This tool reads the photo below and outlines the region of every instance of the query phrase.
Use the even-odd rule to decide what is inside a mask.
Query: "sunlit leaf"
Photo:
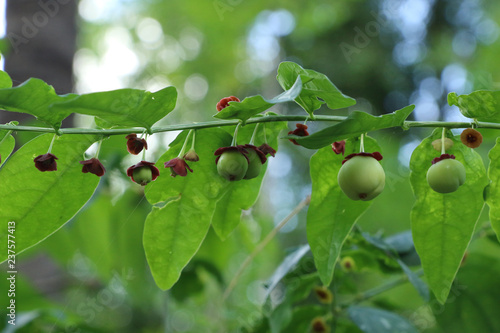
[[[488,155],[490,162],[488,169],[488,177],[490,182],[485,191],[486,197],[486,201],[489,207],[489,215],[491,224],[493,229],[497,235],[497,237],[500,241],[500,138],[497,138],[495,146],[491,149]]]
[[[300,94],[302,87],[302,82],[300,77],[297,77],[292,86],[281,94],[271,99],[266,99],[259,95],[245,98],[242,102],[229,102],[228,106],[223,109],[213,116],[216,118],[223,119],[238,119],[245,121],[253,116],[262,112],[270,108],[276,104],[293,101]]]
[[[12,152],[15,146],[15,140],[8,130],[0,130],[0,166],[2,166],[5,162]]]
[[[500,122],[500,91],[490,91],[482,90],[473,92],[467,95],[458,95],[455,93],[450,93],[448,96],[448,104],[458,106],[461,113],[466,117],[475,119],[479,121],[492,122]]]
[[[329,79],[326,75],[317,72],[313,70],[303,68],[298,64],[291,62],[283,62],[279,65],[277,79],[283,89],[287,90],[291,88],[298,78],[302,78],[303,86],[299,96],[295,100],[302,108],[312,116],[314,111],[320,108],[322,104],[326,103],[329,109],[336,109],[348,107],[357,103],[354,99],[343,94],[340,91]]]
[[[11,88],[13,83],[12,84],[12,80],[8,74],[4,71],[1,71],[0,69],[0,89],[9,88]]]
[[[51,111],[57,113],[64,111],[96,116],[103,120],[110,126],[126,126],[150,128],[155,123],[173,110],[176,104],[177,92],[175,88],[170,86],[153,93],[148,91],[133,89],[122,89],[111,91],[92,93],[81,95],[70,101],[52,105]]]
[[[342,164],[343,156],[335,154],[330,146],[319,150],[312,157],[310,163],[310,170],[312,182],[312,193],[307,215],[307,236],[321,280],[325,285],[329,285],[332,281],[334,269],[342,247],[353,226],[357,220],[373,201],[353,201],[344,194],[338,185],[337,176]],[[346,144],[346,155],[355,152],[359,152],[359,140],[348,140]],[[373,139],[365,136],[365,151],[380,151],[380,148]]]
[[[425,139],[413,152],[410,163],[411,173],[410,180],[416,198],[416,202],[411,211],[411,221],[413,237],[416,249],[421,259],[422,264],[429,286],[439,302],[443,303],[446,299],[467,247],[470,241],[478,218],[484,205],[483,196],[483,190],[487,183],[485,168],[479,154],[464,145],[448,131],[446,135],[456,143],[446,152],[456,156],[456,160],[460,161],[466,167],[466,182],[455,192],[443,194],[433,191],[429,186],[426,180],[426,174],[433,158],[440,155],[432,147],[432,141],[441,138],[441,129],[436,129],[432,135]]]
[[[25,113],[33,115],[40,120],[57,129],[61,127],[61,121],[74,112],[63,108],[56,111],[49,108],[52,104],[60,102],[68,101],[75,98],[78,95],[70,94],[60,96],[56,94],[54,88],[43,81],[35,78],[31,78],[18,86],[11,88],[0,89],[0,108],[4,109],[8,111]]]
[[[96,137],[89,135],[65,135],[55,140],[52,151],[58,158],[57,163],[58,171],[42,172],[35,168],[33,160],[37,155],[46,153],[52,139],[53,135],[47,134],[38,137],[26,144],[14,154],[9,159],[0,171],[0,193],[2,193],[2,199],[0,207],[0,219],[3,230],[7,230],[7,223],[13,220],[16,224],[16,254],[38,243],[57,230],[78,212],[90,198],[96,189],[99,179],[96,175],[82,173],[82,167],[78,162],[82,159],[82,155],[92,143],[96,141]],[[7,249],[7,236],[3,231],[0,235],[0,245]],[[5,260],[7,253],[6,251],[0,255],[0,260]]]
[[[357,306],[350,306],[347,310],[349,316],[354,323],[365,333],[418,333],[417,329],[406,319],[394,313],[379,309]]]
[[[295,139],[301,145],[307,148],[314,149],[321,148],[337,141],[360,136],[361,134],[386,128],[403,126],[404,122],[416,106],[411,105],[392,113],[379,116],[373,116],[365,112],[357,111],[352,112],[346,119],[341,122],[312,134],[304,137],[293,135],[289,135],[284,138]]]

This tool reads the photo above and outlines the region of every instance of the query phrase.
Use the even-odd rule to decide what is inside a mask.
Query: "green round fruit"
[[[139,184],[144,186],[145,185],[152,181],[152,172],[150,168],[148,167],[139,167],[133,171],[133,178],[135,182]]]
[[[244,179],[251,179],[256,177],[260,174],[262,167],[262,162],[257,152],[253,149],[247,149],[248,152],[248,156],[247,156],[249,160],[248,169],[244,177]]]
[[[221,154],[219,159],[217,163],[217,170],[220,175],[228,180],[232,181],[241,180],[246,174],[248,169],[249,163],[246,157],[241,152],[237,151],[226,151]]]
[[[433,190],[439,193],[450,193],[455,191],[465,182],[466,178],[466,173],[465,168],[462,163],[454,159],[444,159],[432,165],[428,170],[426,178],[429,185]]]
[[[342,191],[352,200],[361,200],[366,201],[371,200],[377,196],[383,191],[385,184],[385,173],[380,163],[374,158],[370,156],[354,156],[343,164],[338,174],[338,183]]]

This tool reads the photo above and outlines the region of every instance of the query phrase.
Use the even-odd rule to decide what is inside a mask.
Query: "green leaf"
[[[228,182],[219,175],[216,180],[226,189],[223,195],[218,201],[216,206],[216,210],[212,219],[212,225],[219,238],[225,240],[234,229],[239,224],[242,210],[246,210],[252,207],[257,200],[264,175],[267,168],[267,162],[263,166],[260,175],[253,179],[234,182]],[[273,123],[265,125],[267,139],[269,144],[277,150],[279,132],[286,127],[285,123]],[[239,129],[238,138],[238,142],[249,142],[256,125],[247,125]],[[258,146],[264,142],[263,129],[260,124],[255,140],[255,145]]]
[[[0,89],[9,88],[11,88],[13,83],[12,84],[12,80],[8,74],[4,71],[1,71],[0,69]]]
[[[320,108],[322,104],[326,103],[329,109],[336,109],[348,107],[356,104],[355,99],[342,94],[338,88],[332,83],[326,75],[317,72],[313,70],[305,69],[293,62],[283,62],[279,65],[277,79],[284,90],[289,90],[299,77],[302,78],[303,86],[299,96],[294,100],[312,117],[314,111]]]
[[[458,106],[461,113],[466,117],[475,119],[479,121],[492,122],[500,122],[500,91],[493,91],[479,90],[466,95],[458,95],[455,93],[450,93],[448,96],[448,103],[450,106],[454,105]]]
[[[221,182],[216,169],[214,153],[217,148],[231,144],[231,136],[222,129],[205,129],[196,131],[196,143],[195,148],[200,158],[199,162],[189,163],[194,172],[184,177],[170,177],[170,169],[165,169],[163,164],[169,160],[176,157],[179,153],[187,132],[183,132],[171,145],[170,149],[159,159],[156,165],[160,170],[160,175],[157,180],[147,185],[145,191],[147,200],[153,204],[157,204],[147,218],[145,223],[143,241],[147,259],[156,284],[163,289],[170,289],[178,279],[182,270],[196,253],[204,239],[209,227],[215,208],[215,204],[222,194],[229,181]],[[164,202],[168,203],[161,208],[157,207]]]
[[[0,172],[0,191],[3,195],[0,210],[0,219],[3,230],[7,230],[7,223],[13,220],[16,224],[16,254],[38,243],[57,230],[77,213],[90,198],[96,189],[99,179],[96,175],[82,173],[82,167],[78,162],[82,159],[82,155],[91,144],[96,141],[96,137],[88,135],[67,135],[57,138],[53,145],[52,153],[58,157],[57,164],[58,171],[42,172],[35,168],[33,158],[40,154],[44,154],[47,150],[53,137],[53,134],[45,134],[34,139],[18,150],[5,164]],[[3,248],[7,248],[7,236],[3,231],[0,235],[0,243]],[[6,260],[7,251],[1,254],[0,261]]]
[[[359,111],[352,112],[346,119],[341,122],[312,134],[304,137],[293,135],[289,135],[283,138],[290,139],[294,139],[301,145],[307,148],[316,149],[324,147],[336,141],[343,140],[349,138],[357,137],[364,133],[377,130],[393,127],[398,127],[403,126],[404,122],[416,106],[411,105],[392,113],[379,116],[373,116],[365,112]]]
[[[66,111],[95,116],[110,124],[107,126],[135,126],[150,129],[154,123],[161,119],[173,110],[175,106],[177,97],[177,90],[173,87],[167,87],[163,89],[153,93],[147,91],[134,89],[122,89],[111,91],[93,93],[81,95],[70,101],[54,104],[50,109],[54,112],[59,112]]]
[[[429,186],[426,179],[426,174],[433,158],[440,155],[432,147],[432,141],[441,138],[442,129],[436,129],[431,136],[425,139],[413,152],[410,163],[411,174],[410,180],[416,198],[416,202],[411,211],[411,224],[415,248],[421,259],[422,264],[429,286],[439,302],[443,303],[446,299],[467,247],[470,241],[478,218],[484,205],[483,198],[483,190],[487,182],[485,168],[479,154],[462,144],[459,138],[453,137],[448,130],[446,135],[454,141],[454,145],[446,152],[455,155],[457,161],[462,162],[466,170],[466,181],[456,192],[443,194],[433,191]]]
[[[488,177],[490,182],[485,191],[486,197],[486,202],[489,207],[489,214],[490,220],[492,227],[496,234],[499,241],[500,241],[500,137],[496,139],[496,145],[491,149],[488,155],[490,162],[488,169]]]
[[[471,251],[465,263],[457,275],[456,281],[453,285],[449,298],[445,306],[432,306],[435,315],[442,332],[446,333],[465,332],[500,332],[500,316],[498,316],[498,301],[500,298],[500,288],[498,288],[498,276],[500,276],[500,265],[499,257],[500,253],[498,243],[494,244],[484,239],[479,240],[484,250],[480,252]],[[474,247],[479,245],[475,240]]]
[[[8,111],[26,113],[32,115],[56,129],[60,128],[62,120],[68,116],[73,112],[63,108],[56,111],[49,109],[52,104],[67,101],[74,99],[78,95],[70,94],[60,96],[56,94],[54,88],[43,81],[35,78],[31,78],[18,86],[11,88],[0,89],[0,108],[4,109]]]
[[[292,86],[281,94],[269,100],[266,99],[259,95],[245,98],[242,102],[229,102],[228,106],[214,115],[215,118],[224,119],[239,119],[244,122],[250,118],[270,108],[276,104],[293,101],[298,96],[302,89],[302,82],[300,77],[298,76]]]
[[[349,316],[354,323],[365,333],[418,333],[417,329],[404,318],[394,313],[379,309],[357,306],[350,306],[347,310]]]
[[[307,236],[318,272],[323,284],[328,286],[332,281],[334,269],[343,245],[353,226],[357,220],[373,201],[353,201],[344,194],[338,185],[337,176],[342,164],[343,156],[335,154],[329,146],[317,151],[310,160],[310,171],[312,182],[312,191],[311,200],[307,214]],[[359,151],[359,140],[347,140],[345,155]],[[366,151],[380,151],[380,148],[373,139],[365,136],[365,145]]]
[[[301,246],[294,251],[288,255],[286,257],[282,262],[276,269],[273,274],[266,283],[266,289],[265,298],[269,297],[271,293],[281,280],[284,277],[293,269],[294,269],[297,264],[303,256],[309,252],[310,246],[307,244]]]
[[[12,152],[15,146],[15,140],[10,133],[12,131],[4,130],[0,130],[0,167],[3,165]]]

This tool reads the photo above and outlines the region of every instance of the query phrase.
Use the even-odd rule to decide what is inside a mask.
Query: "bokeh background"
[[[346,94],[357,99],[358,104],[349,109],[334,111],[323,108],[318,113],[344,115],[355,109],[378,115],[393,111],[410,104],[416,104],[413,120],[463,120],[457,108],[448,106],[446,100],[448,92],[467,93],[479,89],[500,89],[499,42],[500,2],[493,0],[329,0],[297,1],[229,0],[179,1],[153,0],[1,0],[2,64],[17,85],[30,77],[38,77],[53,85],[58,93],[86,93],[130,87],[155,91],[169,85],[175,86],[179,93],[177,108],[160,123],[171,124],[212,120],[217,101],[232,94],[241,98],[257,94],[272,98],[282,91],[275,79],[278,63],[288,60],[325,74]],[[295,216],[245,272],[229,300],[220,301],[224,286],[257,243],[311,191],[307,161],[314,152],[282,140],[275,158],[271,158],[259,200],[253,209],[242,213],[242,223],[224,243],[211,232],[194,260],[185,270],[178,285],[170,292],[162,292],[156,287],[146,264],[141,239],[144,220],[150,208],[143,198],[142,189],[132,184],[123,171],[135,161],[126,154],[123,137],[113,137],[103,144],[101,158],[108,170],[91,202],[60,231],[18,257],[20,269],[18,280],[19,319],[25,320],[26,332],[169,332],[232,332],[252,325],[261,315],[263,284],[291,248],[306,243],[305,211]],[[409,212],[413,203],[408,166],[411,152],[431,129],[384,130],[371,134],[382,145],[387,179],[386,189],[358,223],[364,231],[392,235],[410,229]],[[424,305],[413,292],[403,288],[390,301],[407,314],[426,313],[413,321],[424,332],[440,332],[431,310]],[[149,140],[148,160],[157,160],[178,132],[153,135]],[[485,160],[497,134],[484,129],[485,142],[479,149]],[[92,127],[93,119],[78,115],[65,122],[65,126]],[[0,121],[18,120],[24,124],[36,125],[36,120],[2,111]],[[290,104],[275,107],[273,111],[283,114],[304,114],[300,107]],[[20,133],[16,136],[19,145],[32,138],[34,134]],[[325,124],[309,122],[310,133],[322,128]],[[13,332],[13,327],[6,327],[3,332]]]

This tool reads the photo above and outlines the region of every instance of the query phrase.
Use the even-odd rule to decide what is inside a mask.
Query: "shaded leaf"
[[[354,99],[343,94],[340,91],[329,79],[326,75],[317,72],[313,70],[305,69],[293,62],[283,62],[279,65],[277,79],[283,89],[287,90],[291,88],[299,77],[302,78],[303,86],[299,96],[295,100],[304,110],[312,116],[314,111],[320,108],[322,104],[326,103],[329,109],[336,109],[348,107],[357,103]]]
[[[228,106],[223,109],[213,116],[216,118],[223,119],[239,119],[244,122],[253,116],[266,110],[278,103],[281,103],[293,101],[299,94],[302,88],[302,82],[300,77],[297,77],[292,86],[281,94],[273,98],[268,100],[259,95],[245,98],[242,102],[229,102]]]
[[[56,129],[60,128],[62,120],[73,112],[63,108],[56,111],[49,108],[52,104],[67,101],[74,99],[78,95],[70,94],[60,96],[56,94],[54,88],[43,81],[35,78],[31,78],[18,86],[11,88],[0,89],[0,108],[4,109],[8,111],[26,113],[32,115]]]
[[[461,113],[466,117],[475,119],[479,121],[492,122],[500,122],[500,91],[493,91],[479,90],[466,95],[458,95],[453,92],[448,95],[448,103],[450,106],[454,105],[458,106]]]
[[[310,171],[312,182],[312,191],[311,200],[307,214],[307,236],[318,272],[323,284],[328,286],[332,281],[334,269],[344,243],[356,221],[373,201],[353,201],[344,194],[338,185],[337,176],[342,164],[343,156],[335,154],[329,146],[317,151],[310,160]],[[359,140],[347,140],[345,155],[359,151]],[[373,139],[365,136],[365,145],[366,151],[380,151],[380,148]]]
[[[100,179],[90,174],[83,174],[79,162],[83,154],[92,143],[96,141],[96,137],[89,135],[68,135],[57,138],[53,145],[52,153],[58,157],[57,164],[58,171],[46,172],[41,172],[35,168],[33,161],[34,157],[47,151],[53,136],[49,134],[45,134],[34,139],[18,150],[6,163],[0,171],[0,191],[3,195],[2,202],[0,206],[0,219],[3,229],[7,230],[8,221],[16,221],[16,254],[38,243],[57,230],[78,212],[93,194]],[[0,236],[0,245],[7,249],[6,235],[2,232]],[[0,260],[4,260],[7,252],[1,254]]]
[[[365,333],[418,333],[417,329],[406,319],[394,313],[383,310],[373,308],[357,306],[350,306],[347,310],[349,316],[354,323]]]
[[[269,296],[274,289],[281,280],[286,275],[294,268],[303,256],[309,252],[310,246],[307,244],[301,246],[291,253],[285,257],[281,264],[277,267],[273,274],[268,280],[266,284],[266,289],[265,298],[269,297]]]
[[[57,113],[64,111],[79,113],[98,117],[104,121],[99,124],[102,125],[107,124],[107,127],[118,126],[132,126],[143,127],[148,129],[159,120],[164,117],[173,110],[176,104],[177,92],[175,88],[170,86],[156,92],[152,93],[148,91],[133,89],[122,89],[111,91],[92,93],[81,95],[69,101],[52,105],[50,109],[52,112]]]
[[[431,136],[425,139],[413,152],[410,163],[411,174],[410,180],[416,198],[416,202],[411,211],[411,224],[413,237],[416,250],[420,257],[429,286],[435,295],[439,302],[443,303],[446,299],[467,247],[470,241],[478,218],[484,205],[483,198],[483,190],[487,182],[485,168],[481,158],[478,153],[462,144],[459,138],[453,137],[449,130],[446,135],[456,143],[446,152],[456,156],[456,160],[462,162],[466,170],[466,181],[456,192],[443,194],[433,191],[429,186],[426,179],[426,174],[433,158],[439,155],[432,147],[432,141],[441,138],[441,129],[436,129]]]
[[[299,144],[307,148],[314,149],[322,148],[335,142],[349,138],[357,137],[364,133],[377,130],[393,127],[398,127],[403,126],[404,122],[416,106],[411,105],[391,113],[380,116],[373,116],[365,112],[359,111],[352,112],[346,119],[341,122],[312,134],[308,136],[303,136],[289,135],[283,138],[296,140]]]

